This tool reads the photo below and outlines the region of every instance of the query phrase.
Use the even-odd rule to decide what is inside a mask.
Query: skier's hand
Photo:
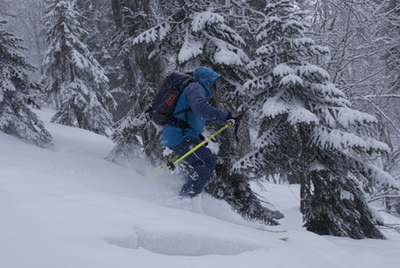
[[[199,134],[199,138],[201,141],[205,141],[206,138],[201,134]],[[206,148],[208,146],[208,142],[207,141],[204,145]]]
[[[228,113],[228,117],[227,115],[226,121],[227,123],[231,123],[231,126],[235,126],[235,125],[240,123],[240,121],[241,117],[236,116],[232,115],[229,111]]]
[[[228,117],[227,115],[226,121],[227,123],[231,123],[232,128],[234,125],[235,127],[235,131],[234,131],[236,138],[237,142],[239,142],[238,134],[238,130],[240,123],[241,120],[244,115],[244,112],[243,112],[240,114],[235,116],[228,112]]]

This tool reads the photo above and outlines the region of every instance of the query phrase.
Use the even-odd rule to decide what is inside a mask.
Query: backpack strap
[[[174,114],[166,121],[166,124],[169,124],[176,127],[180,128],[184,131],[185,129],[190,127],[188,123],[188,112],[191,112],[190,106],[189,108]],[[184,120],[177,117],[175,116],[182,113],[185,113],[185,118]]]
[[[187,121],[181,119],[173,116],[166,121],[166,124],[168,124],[181,129],[184,130],[189,127]]]

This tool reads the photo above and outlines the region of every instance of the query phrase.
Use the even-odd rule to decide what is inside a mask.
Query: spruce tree
[[[225,20],[224,16],[229,13],[230,6],[220,4],[214,1],[181,1],[164,1],[158,14],[164,15],[153,26],[126,40],[121,55],[127,55],[135,51],[142,45],[155,45],[148,55],[149,59],[160,58],[165,62],[166,69],[159,73],[152,72],[159,82],[170,70],[176,69],[185,72],[190,72],[200,65],[204,65],[210,67],[221,74],[225,84],[221,90],[227,92],[221,94],[225,105],[231,112],[241,100],[233,96],[242,93],[240,85],[246,77],[244,67],[249,58],[242,48],[245,44],[244,39]],[[231,173],[231,161],[235,145],[231,132],[227,132],[221,135],[221,156],[214,181],[209,184],[207,191],[216,197],[224,199],[237,211],[245,217],[259,220],[269,223],[276,223],[272,218],[281,218],[282,214],[270,210],[264,207],[258,198],[252,191],[249,185],[247,176]],[[161,159],[160,138],[154,135],[149,139],[148,131],[154,128],[150,124],[146,124],[143,111],[134,107],[138,111],[133,112],[122,121],[118,123],[119,128],[115,136],[118,144],[112,154],[112,159],[116,159],[117,152],[125,158],[134,152],[138,152],[137,148],[143,146],[148,158],[157,163]],[[149,86],[146,94],[147,104],[151,102],[149,96],[154,95],[154,84],[153,89]],[[241,143],[246,148],[246,142]]]
[[[365,160],[364,156],[388,151],[388,146],[369,137],[363,127],[377,122],[373,116],[353,109],[343,92],[330,82],[330,76],[325,70],[311,62],[327,51],[305,35],[307,27],[303,21],[304,14],[296,10],[292,0],[273,0],[268,2],[263,12],[265,16],[257,30],[257,41],[261,44],[257,50],[257,57],[249,64],[249,68],[254,71],[254,78],[244,85],[251,95],[251,108],[259,121],[258,135],[252,151],[235,165],[235,169],[254,173],[261,177],[277,175],[301,184],[301,210],[307,229],[322,235],[346,236],[354,238],[384,238],[375,225],[376,221],[365,200],[364,189],[371,183],[384,184],[390,187],[399,187],[391,176]]]
[[[75,11],[72,3],[68,1],[56,0],[49,2],[47,9],[47,24],[49,28],[47,35],[49,47],[44,60],[44,73],[42,77],[42,82],[46,87],[46,91],[54,100],[57,112],[51,120],[53,122],[75,127],[86,129],[104,135],[108,135],[110,127],[112,123],[112,115],[110,111],[114,109],[116,104],[112,96],[108,90],[108,80],[103,69],[82,40],[87,33],[81,26],[77,18],[79,14]]]
[[[130,152],[136,151],[141,147],[148,159],[154,163],[159,164],[163,154],[160,149],[161,141],[159,134],[159,130],[147,123],[144,112],[150,102],[151,97],[155,95],[155,91],[158,84],[167,73],[175,69],[182,71],[193,71],[195,67],[203,63],[209,66],[213,63],[210,58],[215,57],[218,62],[229,58],[223,57],[224,53],[231,53],[231,61],[244,61],[246,56],[243,52],[228,42],[243,42],[240,37],[222,22],[222,16],[211,12],[196,12],[196,10],[204,10],[205,3],[187,3],[183,1],[164,1],[157,12],[149,13],[149,8],[145,8],[151,3],[139,5],[129,4],[122,0],[115,0],[115,5],[119,4],[123,6],[119,12],[115,12],[119,19],[115,22],[120,24],[121,32],[118,36],[123,44],[119,56],[124,59],[124,65],[129,65],[126,58],[131,57],[132,64],[137,66],[135,75],[141,83],[133,84],[132,98],[134,102],[132,110],[124,119],[117,123],[117,130],[114,136],[117,143],[115,150],[110,155],[109,159],[123,159],[116,154],[124,155],[124,159],[133,154],[124,153],[125,148]],[[222,38],[216,38],[215,32],[222,31],[218,29],[218,24],[224,27],[226,39],[232,38],[227,42]],[[145,14],[148,22],[152,22],[150,18],[154,18],[152,25],[146,25],[131,18],[139,18]],[[211,34],[201,31],[207,26],[212,27]],[[167,16],[155,19],[156,15]],[[142,69],[142,75],[136,74]],[[230,52],[227,47],[237,52]],[[128,85],[133,82],[127,81]]]
[[[316,5],[307,11],[314,21],[310,30],[315,40],[319,40],[328,46],[331,52],[329,56],[320,63],[328,71],[332,78],[333,83],[347,93],[352,104],[355,108],[373,115],[379,120],[370,130],[371,134],[377,139],[386,143],[391,149],[390,153],[384,154],[373,160],[385,171],[398,178],[400,173],[400,157],[399,138],[400,129],[396,126],[399,122],[397,115],[399,111],[398,76],[399,56],[397,52],[399,45],[398,29],[399,21],[399,10],[398,1],[386,0],[382,1],[368,0],[361,2],[360,1],[340,1],[316,1]],[[383,185],[372,185],[368,189],[368,202],[376,204],[379,199],[387,210],[397,214],[395,202],[399,202],[400,198],[398,192]]]
[[[43,147],[51,142],[51,135],[45,128],[42,121],[38,117],[28,106],[29,103],[34,104],[32,98],[33,94],[37,93],[38,86],[29,81],[27,72],[36,70],[33,66],[26,62],[24,57],[20,51],[26,49],[20,45],[22,40],[17,38],[12,34],[8,32],[4,29],[0,28],[0,130],[7,134],[13,135]],[[5,21],[0,21],[0,27],[6,23]]]
[[[389,172],[398,179],[400,176],[400,129],[399,127],[400,121],[397,115],[400,113],[399,105],[400,103],[400,78],[399,74],[400,66],[400,30],[399,26],[400,20],[400,0],[388,0],[383,3],[375,2],[373,6],[375,12],[377,6],[382,5],[383,9],[376,20],[378,29],[374,33],[378,33],[381,41],[376,46],[380,49],[385,46],[384,55],[381,57],[379,66],[384,66],[384,76],[380,80],[385,86],[380,87],[367,98],[364,98],[365,95],[361,95],[361,101],[360,106],[372,108],[380,122],[377,128],[377,132],[380,138],[388,144],[392,148],[392,153],[383,158],[383,163],[385,170]],[[394,191],[389,188],[377,188],[374,192],[374,199],[379,198],[384,202],[387,210],[395,215],[400,214],[400,191]]]
[[[158,58],[149,58],[149,54],[155,48],[153,44],[142,44],[130,51],[126,51],[124,47],[127,41],[131,38],[140,34],[144,29],[148,29],[150,24],[154,21],[155,12],[152,8],[153,1],[142,0],[138,1],[114,0],[112,2],[115,26],[117,31],[113,37],[111,44],[116,52],[115,58],[121,63],[119,67],[120,71],[120,75],[118,80],[119,84],[116,90],[125,108],[120,110],[128,110],[127,114],[116,123],[113,138],[116,144],[113,150],[107,157],[108,160],[129,165],[141,158],[146,158],[154,163],[162,156],[162,152],[154,149],[160,146],[159,133],[153,128],[149,128],[144,112],[148,107],[150,95],[154,95],[154,89],[159,82],[160,76],[164,67],[163,61]]]

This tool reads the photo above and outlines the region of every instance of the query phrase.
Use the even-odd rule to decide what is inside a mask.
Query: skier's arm
[[[205,91],[202,86],[196,83],[191,83],[187,88],[186,92],[186,96],[189,105],[191,109],[194,114],[198,115],[207,120],[211,120],[216,122],[223,123],[227,120],[228,112],[218,109],[213,106],[209,104]]]

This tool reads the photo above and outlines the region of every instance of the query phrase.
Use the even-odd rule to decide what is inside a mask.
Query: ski
[[[272,233],[281,234],[279,233],[284,233],[288,232],[288,230],[280,229],[277,230],[265,228],[263,227],[259,228],[257,228],[258,230],[263,231],[264,231]],[[289,239],[289,237],[278,237],[279,240],[284,241],[288,241]]]
[[[262,231],[264,231],[274,233],[285,233],[289,231],[284,229],[280,229],[274,230],[276,229],[270,229],[263,227],[258,227],[260,228],[255,228]]]
[[[266,229],[261,229],[264,231],[275,233],[284,233],[288,231],[286,230],[280,230]]]

